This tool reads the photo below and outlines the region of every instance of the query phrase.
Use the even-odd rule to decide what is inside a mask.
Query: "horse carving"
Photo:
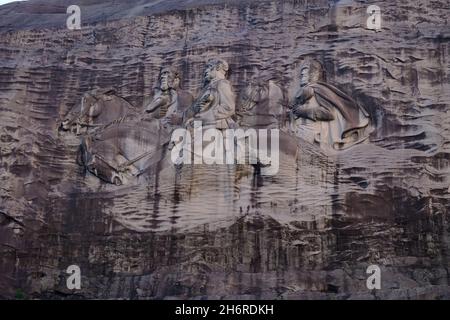
[[[138,114],[137,110],[126,100],[116,95],[114,89],[105,89],[101,90],[97,89],[86,93],[81,99],[81,103],[73,108],[64,118],[60,127],[63,131],[71,131],[77,134],[91,134],[100,131],[110,125],[116,123],[137,118]]]

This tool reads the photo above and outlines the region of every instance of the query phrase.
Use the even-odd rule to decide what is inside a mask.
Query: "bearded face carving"
[[[214,127],[218,129],[226,129],[234,126],[235,122],[232,118],[235,113],[235,95],[232,87],[230,83],[226,78],[229,66],[227,62],[221,59],[211,59],[207,64],[204,73],[204,80],[202,92],[192,106],[191,110],[194,116],[190,120],[196,120],[202,121],[204,127]]]
[[[179,73],[169,68],[162,68],[159,75],[159,86],[155,87],[153,99],[146,107],[145,111],[151,114],[151,118],[160,119],[163,125],[177,125],[181,124],[183,118],[183,114],[186,109],[192,102],[192,96],[187,92],[180,89],[180,77]]]
[[[294,99],[294,103],[292,106],[292,113],[296,119],[303,119],[308,120],[302,122],[314,122],[314,142],[318,143],[322,147],[326,149],[342,150],[368,139],[370,119],[368,112],[348,95],[332,85],[326,82],[323,66],[316,60],[306,62],[301,66],[300,73],[300,87]]]

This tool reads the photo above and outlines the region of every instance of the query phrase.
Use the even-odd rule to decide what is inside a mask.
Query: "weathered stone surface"
[[[303,298],[450,298],[449,282],[450,134],[450,53],[448,19],[449,1],[377,1],[382,10],[382,29],[378,32],[365,29],[367,1],[177,1],[129,2],[79,1],[86,24],[80,31],[65,30],[66,2],[50,0],[0,6],[0,251],[0,297],[9,298],[21,293],[30,298]],[[141,113],[152,98],[162,65],[180,69],[181,87],[198,97],[201,93],[205,61],[218,56],[228,62],[230,71],[228,79],[239,97],[255,79],[272,80],[289,106],[298,92],[300,64],[313,57],[323,64],[329,81],[366,109],[374,129],[367,140],[342,152],[330,153],[300,137],[306,134],[301,125],[281,135],[282,151],[279,175],[262,177],[252,166],[186,166],[176,170],[167,161],[151,167],[144,177],[122,187],[105,183],[76,163],[80,138],[57,130],[67,113],[79,104],[84,94],[96,88],[116,87],[118,97],[122,97]],[[74,295],[66,287],[66,267],[79,264],[83,276],[82,289]],[[366,288],[366,267],[377,263],[382,269],[382,290],[370,291]]]

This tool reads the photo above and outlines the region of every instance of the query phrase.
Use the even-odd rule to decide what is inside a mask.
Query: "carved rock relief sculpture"
[[[180,89],[180,79],[178,73],[168,68],[162,68],[159,77],[159,85],[155,90],[154,98],[145,109],[146,115],[137,120],[125,121],[117,121],[95,135],[88,135],[83,137],[79,153],[79,163],[87,168],[87,170],[106,182],[121,185],[139,176],[149,168],[159,162],[162,158],[165,146],[170,141],[170,135],[174,127],[182,122],[186,109],[192,102],[192,96],[187,92]]]
[[[78,134],[83,127],[86,133],[80,146],[79,163],[96,176],[104,181],[118,185],[140,175],[153,165],[159,162],[166,154],[172,131],[177,127],[184,126],[192,130],[194,121],[200,121],[204,129],[210,128],[225,129],[240,126],[244,128],[267,129],[284,128],[289,121],[294,130],[283,130],[280,139],[280,149],[286,154],[293,156],[297,154],[297,148],[292,142],[295,135],[312,143],[316,143],[324,150],[344,150],[367,139],[370,131],[370,119],[366,110],[358,105],[353,99],[332,85],[325,82],[324,69],[318,61],[308,60],[302,64],[300,74],[300,88],[295,96],[291,111],[287,108],[286,95],[281,86],[273,79],[255,79],[245,88],[240,96],[236,113],[236,97],[230,83],[226,78],[229,67],[227,61],[220,59],[210,59],[207,64],[204,72],[203,87],[198,97],[194,102],[191,94],[181,89],[179,73],[169,68],[161,69],[152,101],[145,107],[145,113],[138,121],[134,115],[128,118],[129,110],[135,110],[123,99],[112,95],[113,90],[93,91],[83,96],[80,113],[64,121],[62,126],[66,130],[75,125]]]
[[[294,125],[299,136],[308,141],[318,143],[320,147],[326,150],[343,150],[348,148],[367,139],[370,132],[370,118],[367,111],[349,96],[334,86],[326,82],[325,73],[322,65],[317,61],[311,60],[303,63],[300,69],[300,88],[295,96],[292,111],[295,118]]]
[[[278,128],[284,125],[286,117],[287,104],[285,100],[285,95],[280,85],[274,80],[254,79],[244,90],[240,97],[238,114],[240,126],[252,128]]]
[[[141,175],[147,169],[161,160],[163,149],[163,142],[168,140],[163,130],[155,130],[159,128],[155,126],[147,126],[143,120],[139,122],[127,122],[111,126],[95,136],[87,136],[83,137],[79,152],[80,164],[86,167],[87,170],[104,181],[118,185],[124,184]]]
[[[150,114],[150,118],[160,119],[162,124],[175,126],[176,125],[181,125],[183,121],[184,113],[193,101],[192,95],[187,91],[180,89],[180,77],[179,73],[169,68],[162,68],[159,77],[159,86],[156,87],[154,91],[153,99],[145,108],[145,112]]]
[[[61,279],[66,267],[75,263],[82,267],[82,289],[77,298],[161,299],[165,298],[284,299],[373,299],[375,295],[365,287],[367,264],[381,264],[383,283],[394,283],[376,291],[376,298],[449,298],[448,282],[450,178],[449,35],[445,22],[447,1],[435,0],[432,6],[417,6],[417,1],[379,2],[383,11],[383,31],[365,30],[366,1],[250,1],[248,5],[236,1],[206,0],[212,6],[203,7],[199,1],[163,1],[156,4],[157,15],[147,9],[139,18],[131,2],[120,2],[123,20],[84,26],[82,32],[63,30],[61,15],[51,14],[52,29],[26,30],[17,25],[26,7],[0,9],[3,25],[1,33],[0,147],[2,157],[0,215],[2,254],[0,285],[2,298],[13,299],[18,287],[31,299],[65,298],[72,294]],[[255,64],[266,63],[271,72],[285,71],[278,85],[284,92],[296,88],[296,63],[306,56],[319,57],[326,67],[328,82],[336,85],[369,111],[371,118],[367,129],[377,128],[364,142],[337,150],[315,141],[317,131],[330,122],[299,117],[294,123],[298,134],[280,131],[280,148],[288,144],[282,139],[288,137],[293,151],[300,147],[298,162],[289,154],[281,156],[280,171],[273,179],[257,175],[251,166],[229,168],[209,166],[158,169],[138,184],[117,188],[90,174],[84,175],[74,161],[78,139],[72,135],[55,135],[55,112],[65,109],[93,86],[126,85],[127,98],[136,107],[146,93],[150,70],[155,70],[155,88],[160,64],[166,56],[172,65],[183,66],[183,82],[196,97],[202,64],[215,51],[234,67],[227,77],[238,95],[243,92]],[[118,12],[115,6],[95,4],[91,13]],[[310,126],[313,130],[312,143],[303,141]],[[35,23],[49,19],[27,19],[27,23]],[[135,132],[123,130],[124,136],[129,137]],[[153,121],[144,120],[143,129]],[[286,96],[293,100],[295,91]],[[237,102],[235,117],[241,107]]]
[[[213,127],[219,129],[227,129],[235,126],[235,122],[232,117],[235,115],[235,100],[236,98],[230,83],[226,78],[229,67],[227,61],[220,59],[212,59],[208,61],[204,74],[204,83],[201,93],[192,106],[193,117],[187,120],[189,125],[194,121],[202,121],[203,128]]]

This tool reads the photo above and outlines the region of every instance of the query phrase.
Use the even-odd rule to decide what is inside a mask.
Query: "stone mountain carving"
[[[169,68],[162,68],[159,73],[158,82],[152,101],[144,108],[145,113],[137,121],[134,112],[132,117],[128,116],[129,110],[135,110],[130,105],[117,103],[125,100],[113,95],[111,90],[97,90],[83,96],[80,114],[63,122],[63,128],[69,128],[72,124],[76,124],[78,134],[80,126],[86,127],[86,133],[83,137],[78,158],[81,165],[103,181],[119,185],[130,181],[161,161],[170,147],[168,143],[172,132],[177,126],[185,126],[191,129],[194,121],[200,121],[204,129],[212,127],[219,129],[235,128],[239,125],[245,128],[266,129],[284,128],[287,120],[287,108],[286,95],[276,81],[256,78],[247,85],[240,96],[236,113],[235,96],[231,84],[226,78],[229,67],[227,62],[221,59],[210,59],[207,64],[204,72],[203,87],[199,96],[193,103],[192,95],[180,88],[180,75]],[[369,120],[368,113],[348,96],[335,87],[324,82],[324,69],[318,61],[306,61],[301,68],[300,90],[295,97],[292,112],[297,119],[293,123],[296,135],[305,140],[318,143],[324,149],[343,150],[366,139]],[[297,157],[297,147],[292,146],[292,132],[282,132],[280,148],[285,155]],[[204,141],[204,147],[211,142]],[[310,123],[298,119],[307,119]]]
[[[128,122],[112,125],[94,136],[88,135],[82,138],[79,156],[81,165],[85,166],[87,170],[102,180],[117,185],[121,185],[132,181],[150,167],[156,165],[161,158],[164,151],[163,146],[168,140],[167,133],[163,130],[159,130],[159,126],[149,125],[144,121],[137,121],[133,122]]]
[[[201,93],[192,106],[192,110],[194,117],[188,120],[191,124],[193,120],[202,121],[204,128],[213,127],[220,129],[224,129],[236,126],[233,117],[235,113],[235,95],[230,83],[226,78],[229,67],[227,62],[221,59],[211,59],[207,64],[204,74],[204,85]]]
[[[365,109],[357,104],[352,98],[334,86],[327,83],[323,67],[318,61],[312,60],[302,64],[300,72],[300,88],[295,96],[292,111],[297,119],[306,119],[314,122],[313,124],[303,121],[299,126],[312,126],[310,133],[310,141],[312,133],[314,142],[319,143],[322,148],[327,149],[342,150],[350,147],[367,139],[368,135],[370,119],[369,115]],[[308,135],[304,129],[300,135],[304,136]]]
[[[376,1],[382,10],[382,29],[378,32],[366,28],[368,1],[228,1],[229,0],[147,1],[82,1],[83,30],[67,30],[64,11],[54,15],[56,0],[23,1],[0,7],[0,299],[449,299],[450,209],[450,68],[448,0],[434,0],[427,6],[418,6],[418,1]],[[284,127],[266,115],[265,92],[279,92],[277,85],[292,105],[302,93],[297,82],[300,62],[310,56],[322,62],[328,76],[320,81],[337,87],[370,113],[370,120],[360,137],[367,137],[367,133],[376,128],[361,144],[342,139],[343,127],[330,142],[316,135],[337,121],[292,114],[292,127],[280,129],[280,169],[276,176],[266,177],[252,166],[173,166],[164,161],[166,147],[154,152],[161,115],[145,112],[143,102],[157,83],[162,64],[182,72],[182,88],[199,98],[204,64],[212,55],[225,59],[231,68],[226,76],[238,98],[232,117],[243,129],[252,124]],[[107,96],[123,96],[137,111],[136,120],[127,120],[94,130],[94,127],[80,126],[97,120],[80,121],[79,135],[57,131],[59,117],[91,88],[113,86],[121,90]],[[74,292],[66,288],[67,268],[69,265],[78,264],[82,270],[82,289]],[[367,290],[367,265],[378,264],[383,272],[381,290]],[[74,162],[82,137],[87,152],[79,155],[93,173],[86,172]],[[297,104],[305,108],[320,96],[329,97],[314,87],[312,98]],[[329,102],[330,110],[338,111],[335,89]],[[186,119],[194,118],[190,102],[187,105]],[[362,127],[367,115],[348,128]],[[80,116],[81,105],[74,108],[73,116]],[[105,163],[90,156],[104,156]],[[344,141],[343,150],[333,143]],[[251,110],[240,118],[241,109]],[[276,79],[275,87],[267,79]]]
[[[121,97],[117,96],[115,89],[109,88],[105,89],[95,89],[85,94],[81,99],[81,103],[73,108],[65,117],[61,124],[61,129],[74,131],[78,134],[85,133],[89,134],[103,129],[112,123],[135,119],[138,115],[137,110],[127,101]]]
[[[184,114],[186,110],[193,103],[193,98],[190,93],[180,88],[180,78],[179,73],[168,68],[162,68],[159,77],[159,86],[155,88],[153,99],[145,108],[145,112],[150,113],[152,118],[161,119],[161,123],[164,125],[182,125]]]
[[[145,112],[150,114],[125,122],[122,117],[113,120],[111,124],[98,130],[93,134],[83,137],[79,153],[79,163],[84,166],[90,172],[102,180],[116,185],[120,185],[132,181],[148,169],[161,161],[164,154],[166,145],[169,141],[171,132],[176,125],[181,125],[186,109],[192,102],[192,96],[187,92],[180,89],[180,78],[178,73],[168,68],[162,68],[159,77],[159,83],[155,91],[153,99],[145,109]],[[112,113],[111,118],[118,115]]]
[[[286,119],[287,102],[285,100],[285,95],[281,87],[274,80],[254,79],[243,91],[240,98],[237,112],[240,126],[252,128],[278,128],[283,126]]]

